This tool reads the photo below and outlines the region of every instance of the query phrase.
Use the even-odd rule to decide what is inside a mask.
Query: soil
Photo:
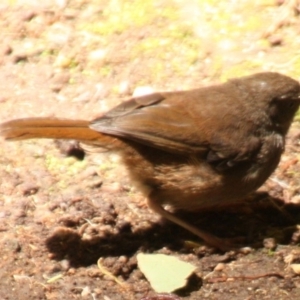
[[[222,211],[195,213],[178,213],[198,226],[221,237],[238,238],[243,237],[244,248],[239,251],[220,252],[205,245],[196,237],[175,225],[163,220],[148,209],[144,198],[131,185],[118,157],[112,154],[83,151],[76,142],[38,140],[9,143],[0,139],[0,299],[117,299],[158,300],[195,299],[300,299],[299,262],[300,223],[299,136],[299,125],[296,121],[288,136],[286,150],[276,171],[261,189],[238,206]],[[138,90],[181,90],[222,81],[227,78],[266,70],[282,72],[299,80],[299,30],[300,22],[298,1],[263,1],[259,4],[244,0],[239,3],[224,1],[192,1],[186,5],[181,0],[125,1],[78,0],[36,1],[32,0],[4,1],[0,2],[0,120],[34,116],[53,116],[67,118],[93,119]],[[172,294],[159,294],[154,291],[137,266],[136,255],[141,252],[169,254],[194,264],[197,268],[185,287]],[[98,263],[108,272],[103,273]],[[136,9],[127,9],[132,3]]]

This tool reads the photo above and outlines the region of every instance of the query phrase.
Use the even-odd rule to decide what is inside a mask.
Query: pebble
[[[94,61],[98,63],[100,62],[98,61],[104,61],[106,57],[107,53],[108,52],[104,49],[99,49],[95,50],[91,52],[90,53],[88,57],[88,58],[90,61]]]
[[[223,263],[218,263],[214,269],[214,271],[223,271],[225,267],[225,264]]]
[[[64,86],[68,84],[70,80],[70,76],[69,72],[59,72],[54,74],[51,80],[51,90],[57,93],[58,92],[60,92],[64,87]]]
[[[35,11],[29,10],[24,10],[24,11],[20,17],[20,21],[23,21],[28,22],[32,20],[37,14]]]
[[[60,261],[61,266],[64,271],[66,271],[70,269],[70,261],[66,259],[64,259]]]
[[[10,48],[12,47],[6,44],[4,44],[0,46],[0,56],[7,55],[11,54],[13,50],[14,49]]]
[[[282,36],[277,35],[273,35],[269,37],[268,40],[270,44],[272,47],[281,46],[283,44],[283,40]]]
[[[265,238],[263,242],[264,247],[267,249],[271,250],[275,250],[277,246],[277,243],[275,238]]]
[[[119,85],[118,90],[119,94],[123,96],[125,95],[129,95],[130,93],[130,85],[128,81],[122,81]]]
[[[150,94],[154,92],[154,89],[152,87],[148,86],[140,86],[135,88],[133,93],[133,97],[137,97],[146,95]]]
[[[7,251],[8,250],[13,253],[19,252],[21,249],[21,247],[18,240],[14,238],[8,238],[10,239],[6,239],[3,244]]]

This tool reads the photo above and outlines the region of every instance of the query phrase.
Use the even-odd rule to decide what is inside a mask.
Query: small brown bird
[[[300,86],[298,82],[286,76],[276,73],[266,72],[231,80],[223,84],[186,91],[156,93],[131,99],[119,105],[93,121],[44,118],[33,118],[13,120],[0,125],[0,134],[8,140],[18,140],[36,138],[73,139],[112,151],[120,153],[133,181],[137,183],[148,198],[149,207],[162,216],[185,228],[203,239],[209,244],[221,249],[231,248],[227,242],[192,225],[164,209],[162,205],[169,204],[176,208],[193,211],[204,209],[212,209],[240,201],[263,184],[278,165],[285,143],[285,137],[300,103]]]

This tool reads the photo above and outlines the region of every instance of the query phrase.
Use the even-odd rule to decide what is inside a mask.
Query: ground
[[[183,217],[221,237],[244,237],[245,248],[240,251],[220,252],[205,245],[196,237],[175,225],[163,220],[148,209],[144,197],[130,185],[126,172],[114,154],[81,152],[76,143],[50,141],[0,142],[0,299],[133,299],[142,300],[212,299],[300,299],[300,280],[297,269],[300,260],[299,239],[300,208],[299,186],[299,126],[296,118],[288,137],[286,150],[279,167],[258,193],[239,206],[218,212],[182,213]],[[278,71],[300,80],[299,28],[300,22],[298,1],[235,1],[127,0],[51,0],[45,1],[23,0],[2,0],[0,6],[0,121],[19,117],[50,116],[78,119],[93,119],[139,90],[179,90],[193,88],[260,71]],[[156,294],[137,266],[136,255],[140,252],[170,254],[193,264],[198,268],[185,288],[172,295]],[[109,273],[104,274],[98,263]]]

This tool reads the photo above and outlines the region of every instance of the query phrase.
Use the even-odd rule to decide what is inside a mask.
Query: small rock
[[[271,250],[275,250],[277,246],[277,243],[275,239],[273,238],[266,238],[265,240],[264,238],[263,244],[265,248]]]
[[[73,57],[63,54],[59,54],[56,59],[53,65],[54,67],[59,68],[68,68],[72,65],[73,59]]]
[[[87,286],[83,288],[81,295],[83,298],[87,298],[87,296],[90,300],[91,291],[89,287]]]
[[[20,17],[21,21],[29,22],[30,21],[38,14],[34,11],[28,10],[24,10],[26,11],[23,11],[21,16]]]
[[[282,37],[277,35],[272,35],[274,36],[271,36],[268,38],[269,42],[272,47],[281,46],[283,42],[283,38]]]
[[[115,193],[119,192],[123,190],[121,184],[117,182],[113,182],[115,183],[112,183],[108,185],[103,186],[102,191],[104,192]]]
[[[12,49],[9,45],[5,44],[3,45],[1,45],[0,48],[0,56],[7,55],[11,54],[13,50]]]
[[[26,53],[17,53],[19,54],[14,54],[12,58],[12,62],[15,64],[16,64],[23,61],[23,62],[27,61],[27,57]]]
[[[214,271],[223,271],[225,267],[225,264],[223,263],[218,263],[214,269]]]
[[[88,55],[89,60],[96,61],[104,60],[107,54],[107,51],[104,49],[99,49],[95,50],[91,52],[90,51],[89,57]]]
[[[121,82],[118,88],[119,94],[122,95],[129,95],[130,91],[130,86],[128,81],[124,81],[122,82]]]
[[[64,259],[60,261],[61,266],[64,271],[66,271],[70,269],[70,261],[66,259]]]
[[[63,215],[58,221],[58,222],[67,227],[73,227],[78,226],[82,218],[82,216],[67,215]]]
[[[39,188],[38,186],[30,184],[24,184],[24,187],[23,185],[22,190],[23,196],[28,196],[36,194],[38,192]]]
[[[298,275],[300,275],[300,264],[291,264],[290,266],[294,273]]]
[[[4,241],[5,248],[9,251],[13,253],[19,252],[21,249],[21,247],[18,240],[13,238],[11,238]]]
[[[42,47],[33,47],[26,45],[24,45],[23,48],[18,49],[17,51],[13,52],[12,58],[12,62],[16,64],[22,61],[28,61],[29,58],[40,55],[45,49]]]
[[[68,84],[70,79],[70,75],[69,72],[61,72],[54,74],[51,80],[51,87],[52,91],[57,92],[59,92],[64,86]]]
[[[141,87],[136,87],[133,93],[133,97],[143,96],[146,95],[150,94],[154,92],[154,89],[152,87],[148,86],[139,86]]]
[[[97,179],[93,181],[88,183],[87,186],[88,187],[93,188],[91,189],[96,189],[101,187],[103,183],[102,179],[98,178],[100,179]]]
[[[73,140],[69,141],[63,140],[55,140],[55,144],[62,154],[68,157],[74,157],[80,161],[84,159],[85,155],[85,151],[80,147],[80,143],[77,141]]]
[[[293,196],[290,201],[290,203],[294,204],[299,205],[300,201],[300,195],[295,195],[297,196]]]

